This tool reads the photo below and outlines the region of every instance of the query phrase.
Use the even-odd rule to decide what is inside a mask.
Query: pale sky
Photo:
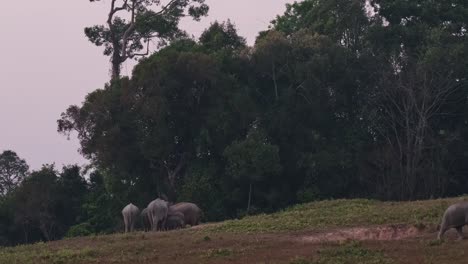
[[[81,104],[88,93],[103,86],[109,79],[109,58],[102,55],[102,49],[94,46],[85,38],[83,31],[84,27],[105,22],[110,0],[103,0],[97,3],[91,3],[87,0],[48,0],[44,1],[3,1],[0,16],[0,151],[9,149],[14,151],[30,165],[31,169],[38,169],[44,163],[54,163],[59,167],[69,164],[85,164],[86,162],[78,152],[79,145],[75,135],[69,140],[56,132],[57,126],[56,121],[70,104]],[[236,24],[239,35],[246,37],[249,44],[253,43],[258,32],[267,29],[269,23],[276,15],[285,12],[285,3],[292,3],[294,0],[205,0],[210,7],[209,16],[200,22],[184,21],[182,27],[190,33],[197,36],[215,20],[222,21],[229,19]],[[133,63],[126,63],[121,71],[125,75],[131,73]]]

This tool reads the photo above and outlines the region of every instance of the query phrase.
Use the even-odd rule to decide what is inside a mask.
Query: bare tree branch
[[[133,53],[128,55],[128,57],[132,59],[133,58],[137,56],[145,56],[149,54],[149,46],[150,42],[149,39],[146,39],[146,45],[147,43],[146,52],[144,53]]]

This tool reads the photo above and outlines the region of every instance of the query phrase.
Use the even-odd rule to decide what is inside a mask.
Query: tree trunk
[[[50,236],[50,235],[46,226],[46,224],[41,223],[40,225],[40,229],[43,235],[47,241],[51,241]]]
[[[111,75],[112,80],[118,80],[120,77],[121,65],[122,63],[119,52],[118,50],[114,50],[114,51],[111,63],[112,65],[112,77]]]
[[[25,243],[28,243],[29,241],[28,236],[28,232],[27,228],[23,223],[22,227],[24,236]]]
[[[275,100],[277,101],[279,97],[278,94],[278,86],[276,76],[276,69],[274,61],[272,64],[272,78],[274,83],[275,93]]]
[[[249,186],[249,193],[248,198],[247,211],[247,215],[250,211],[251,200],[252,190],[252,183],[250,183]]]

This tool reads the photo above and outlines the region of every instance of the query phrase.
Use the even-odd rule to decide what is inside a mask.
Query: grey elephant
[[[151,230],[155,231],[160,230],[164,230],[165,228],[165,223],[167,215],[168,209],[168,202],[158,198],[149,203],[147,207],[151,226]]]
[[[166,229],[169,230],[184,228],[185,226],[184,214],[180,212],[174,211],[169,211],[167,216],[166,225]]]
[[[170,211],[173,212],[179,212],[183,213],[184,217],[184,222],[189,225],[194,226],[199,224],[202,213],[201,209],[195,204],[193,203],[185,202],[181,202],[170,206]]]
[[[125,232],[133,232],[134,230],[135,222],[137,221],[139,213],[139,211],[138,207],[137,207],[131,203],[129,204],[123,208],[122,213],[124,221],[125,227]]]
[[[464,237],[462,230],[464,225],[468,224],[468,202],[461,202],[452,205],[447,208],[443,216],[438,235],[438,239],[440,240],[446,231],[452,228],[456,228],[458,235],[458,239],[463,239]]]
[[[143,229],[146,233],[146,231],[150,231],[151,229],[150,217],[148,213],[148,208],[144,208],[146,209],[143,209],[140,216],[141,216],[142,223]]]

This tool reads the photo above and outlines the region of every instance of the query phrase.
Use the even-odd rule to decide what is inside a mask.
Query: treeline
[[[58,131],[65,134],[77,132],[83,154],[104,176],[106,190],[114,197],[140,205],[163,193],[173,201],[190,200],[204,208],[207,219],[216,220],[259,211],[270,211],[298,202],[344,197],[365,197],[389,200],[410,200],[466,193],[468,189],[467,164],[468,110],[467,106],[468,42],[467,33],[468,1],[387,1],[309,0],[287,6],[287,11],[272,22],[270,29],[260,33],[253,47],[249,47],[230,22],[212,24],[197,40],[182,37],[139,63],[133,71],[132,77],[115,78],[103,88],[89,94],[81,106],[69,106],[58,121]]]
[[[249,213],[273,211],[291,204],[331,198],[365,197],[388,200],[411,200],[462,194],[468,191],[467,163],[468,113],[468,39],[467,35],[468,1],[396,1],[307,0],[287,6],[286,12],[274,20],[268,30],[260,33],[253,47],[249,47],[230,22],[212,24],[197,40],[182,37],[137,64],[131,77],[114,78],[103,88],[88,94],[81,106],[70,106],[58,121],[58,131],[67,135],[76,131],[81,145],[80,151],[91,163],[94,176],[87,182],[83,181],[83,197],[78,208],[72,231],[81,234],[107,232],[118,229],[121,208],[130,201],[142,208],[151,200],[160,195],[167,195],[171,201],[194,201],[203,209],[206,221],[237,217]],[[74,167],[67,167],[51,176],[59,189],[64,187],[62,175]],[[56,170],[46,166],[41,171]]]
[[[90,173],[87,181],[84,176],[85,171],[76,165],[64,166],[59,172],[54,165],[44,165],[41,169],[30,172],[26,161],[22,159],[13,151],[7,150],[0,153],[0,246],[20,244],[59,239],[65,236],[88,235],[92,233],[111,232],[118,228],[120,224],[116,214],[118,208],[113,208],[114,204],[106,191],[102,178],[97,172]]]

